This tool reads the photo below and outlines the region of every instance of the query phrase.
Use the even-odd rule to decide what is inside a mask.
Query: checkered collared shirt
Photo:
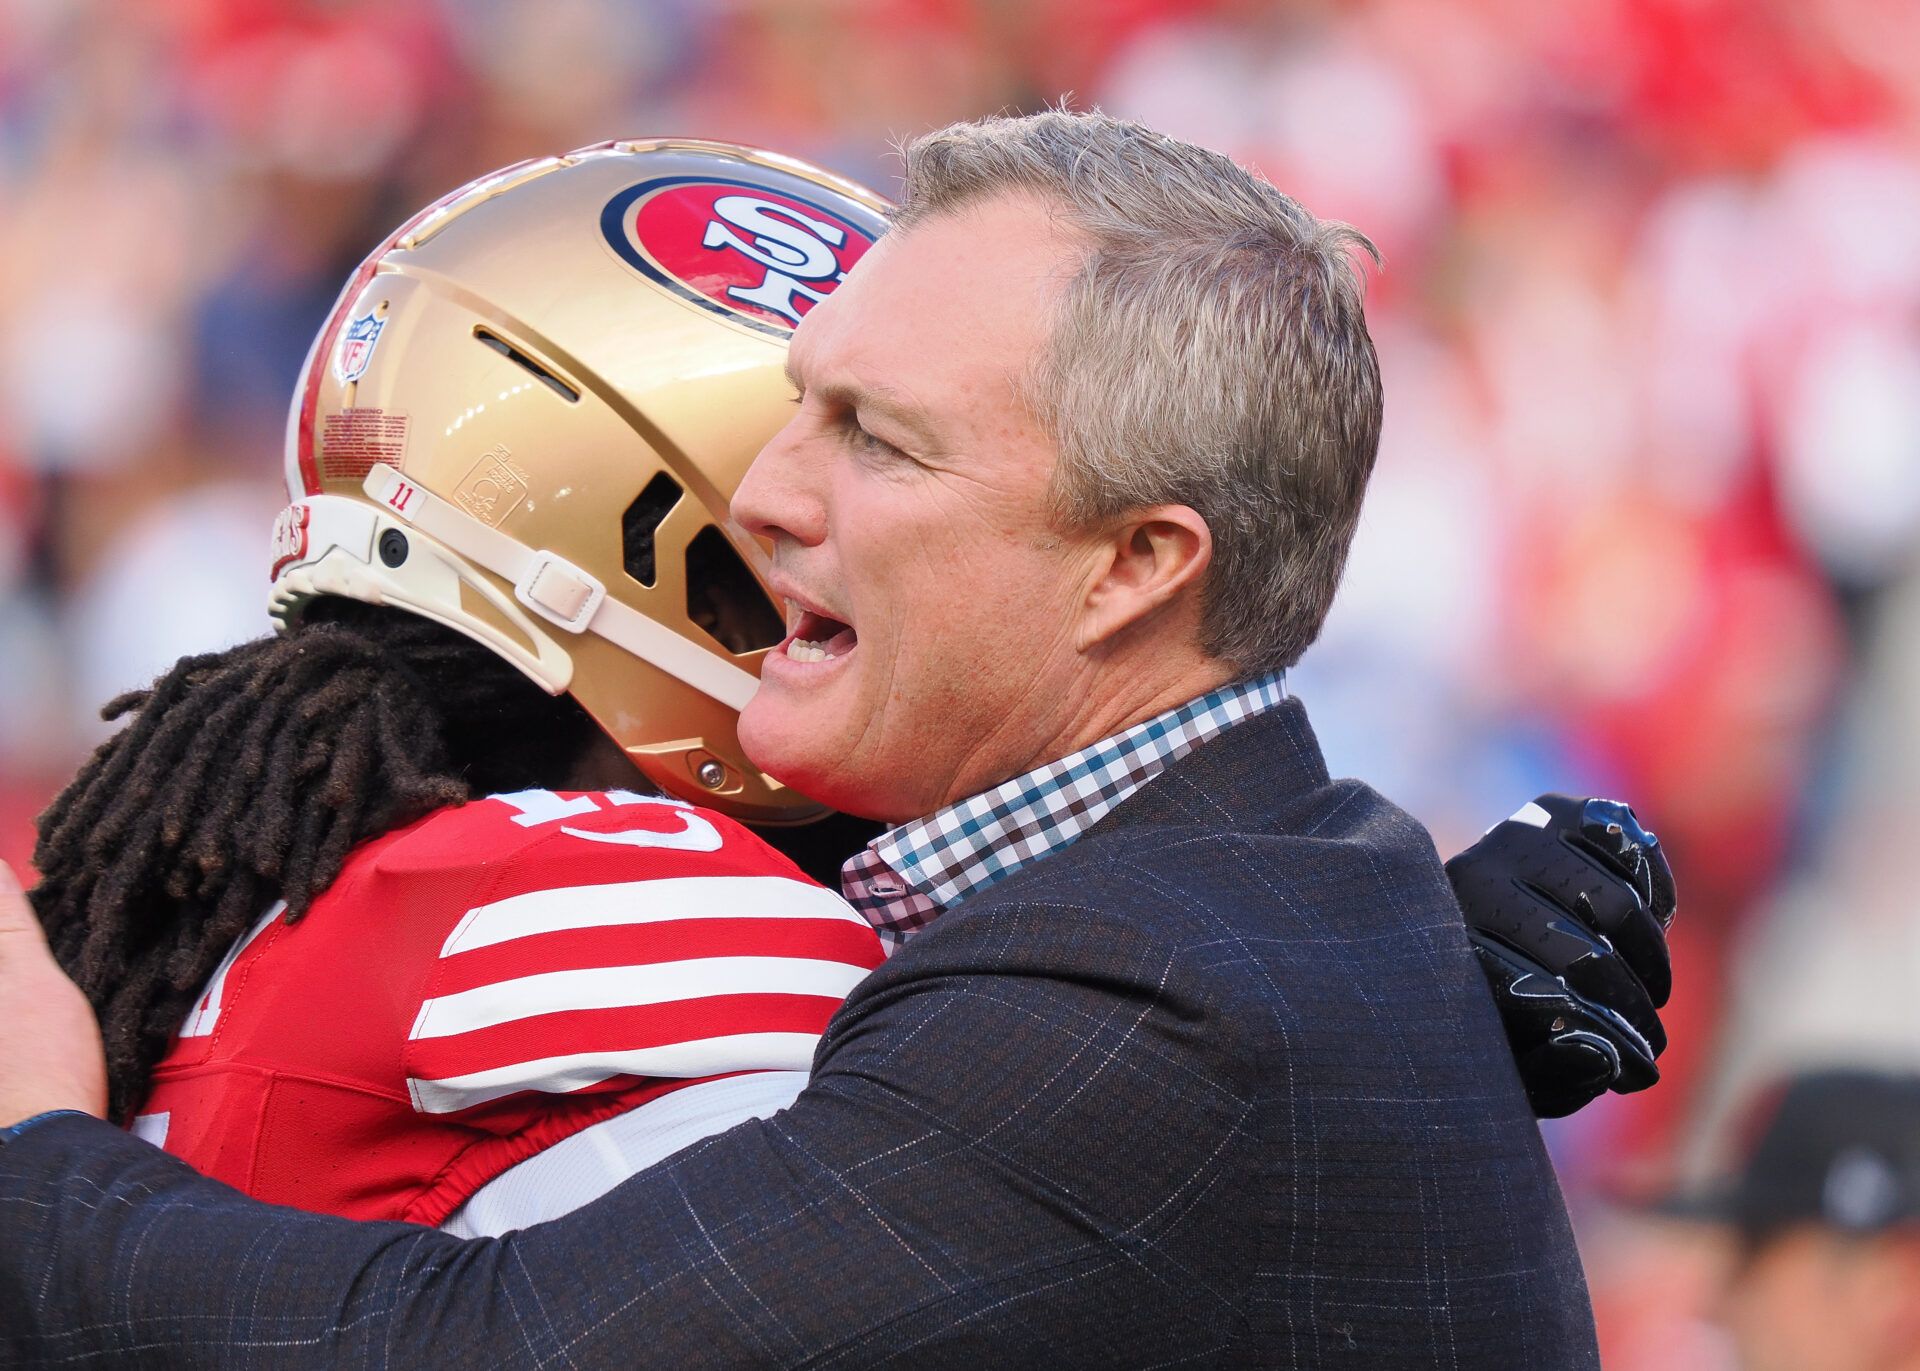
[[[1031,862],[1064,848],[1163,769],[1236,723],[1275,707],[1287,697],[1282,671],[1222,687],[1092,745],[880,835],[842,866],[843,895],[875,928],[891,949],[932,922],[939,914]]]

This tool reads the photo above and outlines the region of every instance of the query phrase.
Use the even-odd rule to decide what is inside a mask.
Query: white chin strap
[[[511,583],[518,602],[569,634],[594,633],[735,711],[742,709],[758,687],[757,678],[608,595],[601,581],[553,552],[529,548],[416,484],[390,465],[376,464],[364,479],[363,490],[383,514],[411,526],[465,560]],[[304,564],[323,561],[335,539],[316,536],[298,559]],[[354,559],[368,566],[375,555],[370,530],[351,539]],[[553,687],[564,689],[570,666],[556,674],[545,661],[528,664]],[[339,498],[316,495],[301,503],[309,506]],[[314,577],[316,591],[326,589],[320,577]],[[434,616],[453,622],[447,614]]]

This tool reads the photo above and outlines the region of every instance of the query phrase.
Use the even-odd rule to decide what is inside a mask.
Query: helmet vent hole
[[[663,472],[654,476],[624,514],[622,522],[624,565],[627,575],[650,588],[655,584],[657,572],[655,538],[659,526],[681,498],[682,488]]]
[[[774,646],[785,637],[784,619],[734,547],[717,528],[709,525],[692,540],[686,552],[688,618],[732,653],[741,654]]]
[[[527,371],[570,403],[578,402],[581,392],[560,378],[547,367],[483,327],[475,326],[474,337],[486,346],[504,356],[516,365]]]

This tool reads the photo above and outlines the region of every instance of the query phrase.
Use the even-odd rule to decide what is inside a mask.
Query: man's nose
[[[797,414],[766,444],[750,466],[733,497],[730,508],[733,520],[751,533],[777,542],[788,537],[808,547],[821,542],[825,535],[825,510],[818,488],[820,472],[803,429],[803,415]]]

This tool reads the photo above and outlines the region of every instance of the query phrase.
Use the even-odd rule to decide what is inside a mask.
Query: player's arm
[[[1536,1114],[1546,1118],[1571,1114],[1608,1090],[1624,1093],[1645,1089],[1660,1078],[1656,1060],[1667,1042],[1657,1011],[1667,1000],[1672,982],[1666,933],[1677,907],[1673,876],[1658,840],[1618,801],[1543,795],[1447,863],[1447,870]]]

